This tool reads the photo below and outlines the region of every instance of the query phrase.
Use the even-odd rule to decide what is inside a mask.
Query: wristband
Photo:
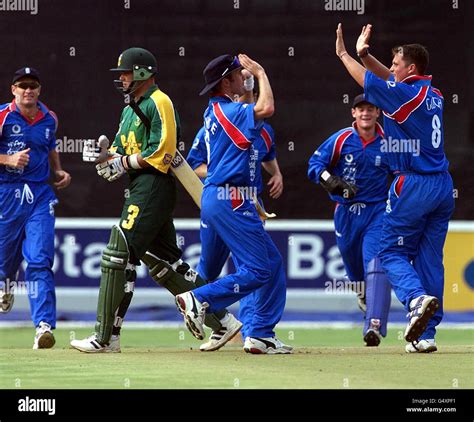
[[[369,54],[369,50],[368,48],[361,54],[357,53],[359,54],[357,54],[359,58],[364,58],[368,56]]]
[[[131,169],[140,169],[142,168],[138,161],[138,154],[132,154],[134,155],[126,156],[122,156],[122,158],[121,158],[123,166],[126,170]]]
[[[138,153],[137,153],[129,156],[127,156],[127,163],[129,166],[129,168],[136,169],[140,169],[143,167],[139,164],[138,159]]]
[[[244,89],[247,91],[252,91],[254,88],[254,77],[252,74],[250,77],[244,80]]]

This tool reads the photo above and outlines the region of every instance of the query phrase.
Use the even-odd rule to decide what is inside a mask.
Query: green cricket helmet
[[[145,49],[136,47],[132,47],[122,52],[119,57],[117,67],[110,69],[110,71],[117,72],[133,72],[133,81],[126,93],[123,89],[121,81],[116,80],[114,82],[117,88],[125,94],[129,94],[137,88],[136,81],[143,81],[147,80],[157,73],[157,63],[156,59],[152,53]]]

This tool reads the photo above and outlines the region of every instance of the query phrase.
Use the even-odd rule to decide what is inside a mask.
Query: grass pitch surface
[[[231,389],[235,388],[306,389],[383,389],[387,388],[428,389],[474,388],[474,330],[460,330],[440,329],[437,336],[438,352],[430,354],[405,354],[400,330],[391,330],[378,348],[364,348],[360,329],[287,329],[276,332],[280,339],[296,347],[294,355],[250,355],[243,352],[242,346],[232,344],[216,352],[199,352],[199,343],[184,328],[132,329],[125,327],[121,338],[122,354],[85,354],[69,348],[70,338],[84,338],[92,333],[87,329],[55,329],[56,347],[48,350],[32,350],[34,330],[26,328],[0,328],[0,388],[23,388],[30,389],[57,388],[116,389],[139,388],[208,388]]]

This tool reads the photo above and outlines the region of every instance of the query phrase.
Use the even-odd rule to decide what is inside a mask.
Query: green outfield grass
[[[325,389],[392,388],[427,389],[474,388],[474,330],[440,330],[437,339],[439,351],[432,354],[406,354],[399,330],[391,330],[379,348],[367,348],[362,345],[360,329],[287,329],[277,331],[280,338],[296,347],[294,355],[263,356],[245,354],[239,345],[230,345],[216,352],[206,353],[198,351],[199,343],[185,329],[123,329],[121,354],[84,354],[69,348],[70,338],[82,338],[90,334],[90,329],[61,329],[55,331],[57,343],[53,350],[31,350],[33,330],[24,328],[1,328],[0,333],[0,388],[24,388],[31,389],[54,388],[226,388],[318,388]]]

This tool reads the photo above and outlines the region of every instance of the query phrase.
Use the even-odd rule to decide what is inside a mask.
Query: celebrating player
[[[36,331],[33,349],[52,348],[56,341],[52,332],[56,324],[56,300],[53,274],[54,248],[54,207],[58,202],[52,188],[47,184],[51,166],[56,180],[54,186],[58,189],[66,188],[70,184],[71,176],[61,168],[59,155],[56,149],[56,131],[59,123],[56,115],[38,100],[41,89],[39,72],[31,67],[24,67],[15,72],[11,89],[14,99],[11,103],[0,106],[0,281],[4,288],[0,290],[0,313],[10,311],[14,302],[13,289],[16,274],[22,260],[25,259],[27,266],[25,274],[32,318]]]
[[[391,171],[398,174],[389,191],[389,197],[383,223],[380,257],[382,265],[397,296],[407,309],[409,321],[404,336],[408,343],[406,352],[431,352],[437,350],[435,339],[436,327],[441,321],[443,316],[442,303],[444,283],[443,248],[447,233],[449,220],[454,210],[453,183],[448,170],[449,164],[443,149],[444,141],[442,118],[444,100],[439,90],[431,87],[431,76],[425,75],[429,59],[427,49],[417,43],[394,47],[392,65],[390,70],[368,53],[371,25],[364,27],[357,42],[356,49],[367,70],[348,54],[344,44],[341,23],[336,32],[336,53],[357,83],[364,88],[366,99],[383,110],[385,131],[387,138],[385,146]]]
[[[263,209],[263,203],[260,196],[263,190],[261,166],[272,176],[268,183],[270,189],[270,196],[274,198],[280,197],[283,190],[283,180],[276,157],[273,128],[265,121],[259,135],[251,145],[249,166],[250,170],[250,179],[256,189],[257,198]],[[224,265],[229,256],[229,249],[217,235],[211,226],[203,224],[200,230],[201,238],[206,237],[212,239],[213,249],[202,249],[200,260],[197,271],[203,278],[209,281],[215,280],[221,272]],[[187,160],[190,165],[201,178],[205,179],[207,175],[207,149],[204,139],[205,131],[203,126],[199,131],[195,138],[191,149],[188,155]],[[254,307],[253,292],[240,300],[238,319],[244,324],[241,331],[244,340],[247,336],[247,331],[252,322]],[[221,336],[220,332],[212,332],[208,342],[201,345],[199,350],[206,351],[214,351],[214,346]],[[253,89],[253,75],[249,75],[244,81],[244,87],[248,92],[243,98],[249,95],[248,102],[254,102]],[[282,264],[276,273],[278,277],[285,277]],[[241,73],[248,72],[244,69]],[[208,240],[203,243],[210,243]]]
[[[253,192],[249,166],[251,147],[261,130],[264,118],[270,117],[274,111],[273,95],[268,78],[263,67],[245,55],[222,55],[209,62],[203,72],[206,85],[200,94],[210,93],[209,105],[204,114],[205,140],[208,151],[208,172],[202,197],[201,226],[211,227],[216,236],[201,237],[203,251],[214,251],[216,239],[225,244],[232,254],[237,267],[236,272],[195,290],[176,296],[177,307],[184,317],[188,327],[196,337],[203,337],[203,320],[207,310],[211,312],[221,309],[253,293],[255,310],[244,344],[244,350],[249,353],[283,354],[290,353],[292,349],[276,338],[273,329],[280,319],[284,308],[286,297],[285,278],[275,276],[281,267],[281,256],[263,227],[253,202]],[[260,91],[259,100],[254,104],[233,102],[234,95],[240,96],[245,93],[243,77],[241,72],[242,66],[258,79]]]
[[[380,110],[372,104],[365,100],[364,95],[359,95],[353,100],[352,115],[355,120],[352,127],[343,129],[330,136],[316,151],[309,161],[308,177],[328,191],[331,199],[337,202],[334,216],[336,239],[349,280],[354,283],[359,283],[366,287],[358,286],[358,294],[364,298],[366,307],[363,337],[367,346],[378,346],[382,337],[386,336],[391,291],[390,285],[377,257],[380,242],[383,215],[387,196],[387,177],[388,169],[384,154],[380,152],[384,137],[383,130],[377,122]]]
[[[117,68],[111,70],[120,74],[116,85],[129,101],[122,113],[119,129],[110,151],[101,150],[97,144],[84,146],[83,160],[97,162],[98,174],[110,182],[128,172],[130,182],[119,225],[113,226],[109,242],[103,253],[101,263],[102,273],[98,303],[96,333],[85,340],[72,340],[71,346],[83,352],[120,352],[120,331],[123,319],[132,299],[136,275],[135,266],[140,264],[140,259],[149,267],[150,275],[160,285],[167,288],[174,296],[206,283],[181,260],[182,252],[176,244],[176,234],[172,216],[176,200],[176,190],[175,179],[168,171],[176,150],[176,145],[179,138],[179,118],[169,97],[155,85],[157,66],[156,58],[147,50],[140,48],[129,48],[120,55]],[[209,315],[205,323],[216,331],[225,332],[216,347],[221,347],[239,331],[242,324],[221,307],[214,315]]]

